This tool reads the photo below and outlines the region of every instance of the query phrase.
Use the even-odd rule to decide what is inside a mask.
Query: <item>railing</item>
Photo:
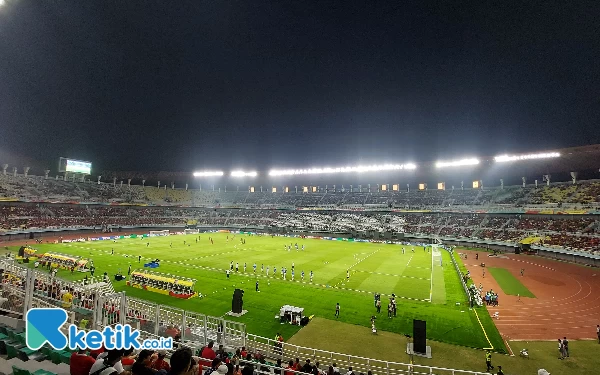
[[[6,283],[1,283],[0,298],[0,311],[10,314],[17,315],[20,319],[24,313],[24,306],[25,302],[26,294],[25,290],[21,287],[13,285]]]
[[[34,308],[50,308],[63,307],[59,305],[59,301],[53,301],[57,303],[51,303],[45,300],[35,297],[33,297],[32,300],[31,307]],[[73,311],[67,311],[68,318],[67,319],[67,323],[70,324],[75,324],[76,322],[76,313]]]
[[[188,346],[201,348],[211,341],[233,348],[245,346],[246,336],[245,324],[180,309],[174,307],[161,305],[138,299],[126,297],[125,293],[108,293],[99,286],[93,286],[70,282],[51,276],[44,272],[28,268],[15,263],[13,259],[0,259],[0,266],[5,276],[10,275],[12,284],[8,282],[0,283],[0,311],[16,315],[21,319],[30,308],[38,307],[53,308],[60,307],[69,313],[69,323],[77,324],[81,328],[89,328],[101,330],[103,327],[128,323],[146,335],[154,337],[163,337],[172,336],[174,331],[169,329],[177,329],[180,333],[180,341]],[[71,305],[57,298],[50,291],[51,287],[57,290],[69,290],[76,296]],[[35,287],[41,283],[43,288]]]
[[[467,286],[462,273],[458,265],[454,256],[454,252],[450,250],[447,250],[449,254],[453,264],[461,282],[464,291],[467,297],[469,302],[469,306],[472,306],[472,296],[469,290],[468,286]]]
[[[334,363],[340,368],[345,368],[352,367],[355,373],[367,373],[370,371],[376,375],[404,375],[408,374],[451,375],[490,375],[487,373],[464,370],[450,369],[445,368],[379,360],[300,346],[287,343],[281,343],[275,340],[253,335],[248,333],[247,348],[251,351],[259,351],[266,357],[272,359],[281,359],[285,368],[286,359],[292,359],[299,358],[303,363],[306,359],[310,359],[312,364],[320,363],[321,369],[326,371],[328,366]],[[276,367],[263,364],[258,364],[254,363],[255,366],[265,367],[271,369],[276,369]]]

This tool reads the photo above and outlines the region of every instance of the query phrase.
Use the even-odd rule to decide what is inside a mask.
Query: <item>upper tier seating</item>
[[[582,181],[575,185],[571,183],[556,183],[534,187],[511,186],[502,188],[468,189],[455,188],[420,190],[379,191],[377,187],[357,187],[334,190],[322,187],[313,192],[303,194],[302,189],[290,188],[289,193],[283,193],[280,187],[274,194],[270,188],[263,191],[257,187],[251,194],[246,187],[241,189],[238,185],[234,189],[215,186],[187,190],[179,188],[131,185],[124,184],[120,181],[113,183],[81,182],[65,181],[37,176],[9,175],[0,174],[0,200],[11,199],[25,201],[38,201],[90,203],[128,203],[206,207],[268,207],[272,206],[293,207],[335,207],[350,208],[358,206],[365,207],[393,207],[403,209],[433,209],[442,210],[450,208],[466,210],[472,207],[476,207],[555,205],[569,204],[587,207],[593,204],[600,209],[600,181]]]

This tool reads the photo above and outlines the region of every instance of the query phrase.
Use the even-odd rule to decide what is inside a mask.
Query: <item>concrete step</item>
[[[41,369],[47,370],[59,375],[69,375],[70,371],[69,366],[65,364],[60,364],[58,365],[54,364],[48,360],[40,361],[42,362],[32,361],[23,361],[17,358],[13,358],[9,360],[4,359],[0,359],[0,371],[10,369],[10,373],[12,373],[12,366],[14,365],[20,368],[28,370],[32,372]],[[4,373],[7,375],[9,373]]]

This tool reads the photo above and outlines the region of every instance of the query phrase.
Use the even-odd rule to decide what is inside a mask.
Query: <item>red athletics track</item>
[[[478,288],[482,282],[484,292],[493,289],[499,296],[499,306],[487,306],[490,315],[499,312],[499,319],[493,319],[501,335],[507,340],[554,340],[564,337],[571,339],[596,339],[596,325],[600,323],[600,269],[580,266],[573,264],[546,259],[538,256],[509,254],[492,257],[486,252],[479,252],[479,260],[475,260],[475,251],[455,249],[460,253],[467,253],[467,259],[463,261]],[[507,269],[527,287],[537,298],[521,297],[506,295],[488,271],[483,278],[481,263],[485,263],[486,267],[497,267]],[[520,274],[521,269],[525,269],[523,278]]]

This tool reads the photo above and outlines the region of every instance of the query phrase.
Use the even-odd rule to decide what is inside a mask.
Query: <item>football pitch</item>
[[[230,233],[203,233],[199,235],[175,236],[57,244],[39,244],[35,246],[39,253],[48,251],[69,254],[93,259],[97,276],[107,272],[111,277],[119,271],[126,275],[130,264],[133,271],[142,271],[146,262],[160,258],[160,266],[152,271],[196,279],[196,290],[204,297],[182,300],[130,287],[123,281],[113,283],[116,291],[124,291],[131,296],[162,304],[215,316],[224,316],[230,310],[233,291],[237,288],[244,289],[244,308],[248,313],[239,318],[226,317],[245,323],[249,333],[270,337],[279,331],[287,339],[300,328],[290,325],[280,325],[276,318],[282,305],[291,305],[305,308],[305,315],[335,320],[335,304],[341,304],[339,321],[370,327],[370,316],[377,315],[377,329],[404,334],[412,334],[412,320],[416,319],[427,320],[427,335],[429,339],[478,348],[494,347],[502,351],[504,347],[502,340],[485,309],[479,309],[479,315],[469,308],[458,276],[447,251],[408,245],[387,244],[234,234]],[[397,297],[397,317],[387,318],[387,306],[392,293]],[[71,280],[83,278],[85,274],[60,270],[57,276]],[[381,313],[377,314],[374,302],[374,293],[380,293],[382,304]],[[232,261],[235,267],[228,280],[226,274]],[[287,268],[286,280],[281,275],[282,267]],[[258,280],[260,292],[254,290]],[[290,280],[293,264],[294,280]],[[312,270],[313,282],[309,281]]]

